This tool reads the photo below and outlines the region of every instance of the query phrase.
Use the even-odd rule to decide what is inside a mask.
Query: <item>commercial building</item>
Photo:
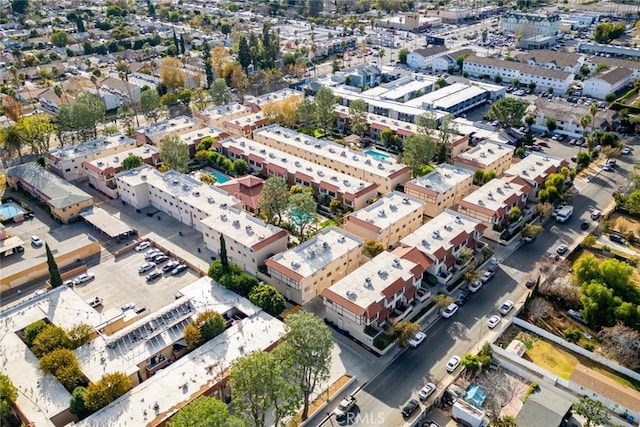
[[[321,292],[325,310],[325,318],[335,324],[340,329],[348,331],[352,337],[373,349],[375,337],[381,333],[389,326],[406,318],[412,310],[411,302],[415,299],[417,290],[421,285],[424,270],[422,266],[390,252],[385,251]]]
[[[273,280],[272,284],[288,299],[302,305],[310,301],[321,293],[325,289],[344,277],[359,267],[364,259],[363,254],[364,241],[348,232],[336,227],[330,227],[324,229],[307,241],[296,247],[276,254],[265,262],[269,275]]]
[[[348,149],[341,145],[329,141],[317,139],[277,125],[271,125],[254,131],[254,140],[260,143],[350,176],[368,183],[377,184],[381,193],[386,193],[394,190],[399,185],[407,181],[410,176],[410,168],[398,162],[390,156],[374,155]]]
[[[301,100],[304,96],[304,92],[293,89],[285,88],[280,90],[272,92],[267,93],[259,96],[253,97],[245,97],[244,104],[250,106],[254,109],[256,108],[261,109],[266,104],[277,102],[281,102],[290,99],[296,99]]]
[[[63,223],[67,223],[77,218],[82,211],[93,206],[93,197],[74,185],[53,174],[35,162],[31,162],[12,167],[6,170],[7,184],[15,190],[24,190],[33,197],[47,206],[52,216]]]
[[[367,241],[371,240],[379,242],[386,248],[392,247],[403,238],[414,231],[422,225],[423,202],[413,197],[394,191],[383,196],[376,202],[362,209],[352,213],[345,218],[344,229]]]
[[[610,94],[615,94],[624,88],[631,85],[635,80],[634,71],[630,69],[621,67],[617,67],[610,69],[604,70],[593,75],[586,79],[583,84],[582,95],[590,96],[597,99],[605,99]]]
[[[83,162],[90,161],[120,153],[133,149],[139,145],[135,140],[121,134],[117,134],[86,141],[81,143],[57,147],[44,153],[44,159],[50,171],[62,177],[68,181],[73,181],[85,177],[85,171],[82,166]]]
[[[145,145],[120,153],[81,163],[84,170],[84,175],[88,177],[91,186],[112,198],[117,198],[117,191],[116,174],[122,171],[122,165],[124,160],[130,156],[136,156],[142,159],[143,163],[154,167],[158,167],[160,162],[160,155],[159,150],[155,147],[145,144]]]
[[[401,77],[390,82],[367,90],[361,93],[362,96],[365,101],[369,98],[390,101],[400,102],[404,103],[425,93],[431,92],[435,89],[435,85],[437,81],[436,77],[427,75],[415,74],[411,74],[413,75]]]
[[[399,15],[381,18],[377,21],[380,27],[411,32],[423,32],[432,27],[442,26],[442,22],[440,18],[436,17],[426,17],[417,12],[409,12]]]
[[[432,172],[410,181],[405,184],[404,189],[405,193],[418,199],[423,201],[423,214],[432,218],[440,214],[446,209],[452,208],[465,196],[471,191],[473,183],[473,171],[445,163],[436,166]]]
[[[136,128],[134,137],[139,144],[150,143],[155,145],[159,144],[164,137],[171,135],[181,136],[180,135],[201,129],[203,126],[194,119],[187,116],[178,116],[173,118],[169,118],[141,126]]]
[[[519,177],[526,181],[531,186],[531,190],[528,196],[528,200],[535,201],[538,191],[542,186],[547,177],[553,173],[557,173],[564,167],[569,165],[568,160],[542,153],[533,152],[503,172],[505,177]]]
[[[119,198],[124,202],[140,209],[150,205],[202,233],[206,246],[215,253],[219,255],[220,235],[224,235],[229,259],[250,273],[256,274],[258,268],[268,256],[287,249],[288,233],[280,228],[265,224],[242,210],[242,202],[216,187],[207,185],[198,180],[172,170],[162,174],[148,166],[141,167],[120,173],[116,176],[117,180]]]
[[[407,248],[415,248],[428,257],[431,261],[426,270],[428,282],[433,283],[449,284],[462,275],[471,261],[471,257],[461,256],[462,251],[474,251],[479,240],[483,235],[486,227],[481,221],[447,209],[422,226],[413,233],[401,240],[401,246]]]
[[[497,176],[501,175],[511,164],[513,153],[513,149],[508,145],[486,140],[479,143],[475,146],[466,151],[459,154],[453,158],[455,166],[467,168],[473,171],[480,169],[487,171],[495,171]]]
[[[637,60],[640,59],[640,49],[637,48],[611,44],[602,44],[581,42],[576,45],[576,52],[580,53],[584,53],[606,55],[610,55],[614,57]],[[607,60],[603,59],[604,62],[608,62],[609,57]]]
[[[500,21],[500,29],[503,34],[519,34],[525,37],[536,36],[555,36],[558,32],[560,27],[561,17],[557,14],[548,14],[548,15],[524,13],[512,11],[508,11],[501,16]]]
[[[379,190],[377,185],[353,177],[303,159],[290,154],[239,136],[217,142],[214,146],[232,160],[243,159],[248,163],[250,171],[259,172],[268,177],[273,176],[279,176],[285,179],[290,186],[295,185],[313,188],[315,197],[322,203],[327,203],[323,199],[339,201],[342,206],[355,210],[360,209],[367,205],[368,201],[377,196]]]
[[[409,101],[408,105],[415,106],[419,106],[427,110],[438,110],[455,115],[459,115],[467,111],[485,103],[491,99],[491,95],[489,91],[477,85],[468,85],[461,83],[454,83],[435,91]]]

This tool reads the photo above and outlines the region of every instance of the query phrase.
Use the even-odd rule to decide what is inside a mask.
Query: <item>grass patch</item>
[[[321,228],[327,228],[333,226],[337,226],[337,224],[335,220],[331,219],[327,219],[319,224]]]
[[[309,404],[309,418],[312,418],[315,413],[331,398],[334,398],[336,394],[352,377],[348,375],[343,375],[318,396],[318,397]],[[303,411],[299,411],[286,425],[288,427],[295,427],[301,425],[302,421],[301,416]]]
[[[575,367],[578,363],[578,359],[570,353],[564,350],[560,349],[548,342],[538,339],[532,343],[532,346],[525,351],[524,358],[530,361],[556,375],[566,380],[569,379]]]
[[[393,343],[394,339],[393,337],[383,332],[374,339],[373,344],[377,349],[382,350],[383,350]]]

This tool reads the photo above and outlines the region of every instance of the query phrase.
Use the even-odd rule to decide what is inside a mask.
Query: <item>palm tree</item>
[[[5,149],[10,152],[17,151],[21,165],[23,163],[23,159],[21,149],[23,143],[23,139],[16,125],[15,125],[4,128],[0,134],[0,140]]]
[[[383,65],[384,57],[385,53],[386,53],[384,49],[380,48],[378,52],[378,55],[380,59],[380,65]]]
[[[589,113],[592,117],[592,129],[595,130],[595,124],[596,114],[599,112],[597,104],[594,103],[589,106]]]
[[[583,130],[583,133],[586,133],[586,130],[588,126],[592,123],[592,119],[591,115],[587,114],[584,115],[579,118],[579,123]]]

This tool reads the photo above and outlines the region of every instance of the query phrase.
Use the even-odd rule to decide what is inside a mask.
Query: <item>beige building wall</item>
[[[417,198],[425,202],[423,214],[431,218],[435,217],[447,209],[451,208],[455,205],[463,198],[473,190],[473,178],[471,177],[459,183],[445,192],[441,193],[410,183],[405,184],[405,192],[406,194]]]
[[[383,228],[379,228],[374,225],[351,216],[347,217],[343,228],[352,233],[365,240],[372,240],[380,242],[386,248],[396,244],[403,238],[415,231],[422,225],[422,209],[417,209],[404,216],[394,223],[387,227]]]

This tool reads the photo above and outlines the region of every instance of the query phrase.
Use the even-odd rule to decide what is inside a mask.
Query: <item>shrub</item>
[[[90,339],[93,332],[93,328],[86,324],[81,324],[83,323],[77,325],[70,329],[67,333],[71,349],[75,349],[89,342]]]
[[[40,368],[45,372],[55,376],[58,381],[68,390],[71,391],[86,381],[81,371],[75,355],[71,350],[63,348],[59,348],[41,357],[39,364]]]
[[[286,303],[284,297],[277,291],[275,287],[261,283],[259,285],[252,289],[249,295],[249,300],[269,314],[273,316],[277,316],[281,314],[286,307]]]
[[[86,408],[85,403],[85,398],[86,388],[81,386],[75,388],[70,399],[70,403],[69,407],[70,412],[76,415],[80,418],[84,418],[92,412]]]
[[[582,335],[581,331],[575,328],[569,328],[564,331],[563,336],[566,340],[572,343],[575,343],[579,341]]]
[[[36,337],[33,342],[32,350],[37,357],[39,358],[59,348],[71,348],[70,342],[66,332],[61,328],[54,325],[47,325]]]
[[[96,411],[107,405],[130,390],[132,385],[129,377],[122,373],[117,372],[110,374],[106,374],[97,382],[89,384],[84,395],[84,404],[88,410]]]
[[[207,341],[217,336],[224,331],[225,325],[225,321],[222,315],[216,312],[212,311],[207,311],[200,314],[196,319],[195,324],[197,325],[204,340]]]
[[[49,325],[43,320],[39,320],[29,325],[24,329],[25,341],[30,348],[33,344],[33,342],[39,333]]]

